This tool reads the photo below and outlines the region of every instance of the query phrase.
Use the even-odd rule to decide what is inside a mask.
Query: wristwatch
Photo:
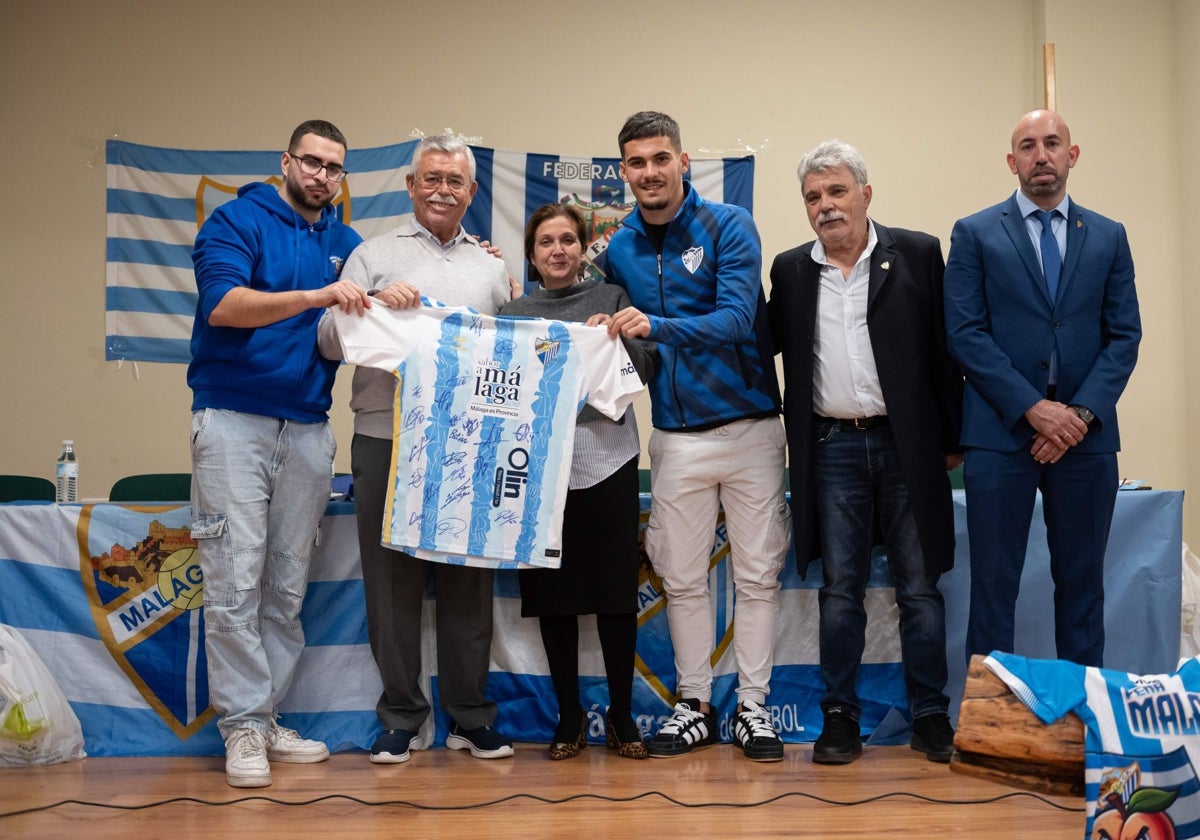
[[[1090,426],[1095,420],[1095,414],[1089,409],[1081,405],[1069,405],[1068,407],[1086,424]]]

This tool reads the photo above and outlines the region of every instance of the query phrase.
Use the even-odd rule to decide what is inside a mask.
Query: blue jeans
[[[336,444],[327,423],[302,423],[225,410],[205,409],[193,413],[191,434],[193,533],[204,580],[204,615],[211,704],[219,715],[218,728],[224,738],[243,725],[265,732],[291,680],[305,643],[299,615],[306,588],[310,558],[318,538],[320,521],[329,500],[331,466]]]
[[[841,705],[856,720],[862,712],[855,685],[864,649],[867,618],[864,602],[869,574],[874,522],[879,520],[898,605],[901,647],[910,710],[914,719],[948,710],[948,699],[943,692],[947,679],[944,601],[937,587],[938,574],[928,574],[891,429],[885,425],[866,431],[840,429],[834,424],[814,420],[813,431],[818,526],[821,538],[824,584],[819,593],[819,638],[821,667],[826,686],[822,710]]]

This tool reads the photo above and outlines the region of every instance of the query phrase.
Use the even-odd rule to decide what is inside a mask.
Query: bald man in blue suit
[[[955,223],[943,284],[948,347],[965,374],[962,433],[971,569],[971,597],[966,654],[1013,651],[1016,603],[1036,491],[1042,492],[1054,594],[1057,656],[1085,665],[1103,664],[1103,562],[1118,482],[1116,455],[1120,443],[1115,406],[1134,368],[1141,331],[1132,259],[1124,226],[1078,205],[1067,195],[1066,181],[1080,154],[1065,121],[1055,112],[1038,110],[1021,117],[1014,130],[1008,162],[1020,188],[1007,200]]]

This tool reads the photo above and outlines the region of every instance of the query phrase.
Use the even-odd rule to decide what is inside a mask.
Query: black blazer
[[[879,378],[921,542],[927,569],[933,574],[950,570],[954,559],[953,507],[943,455],[961,452],[958,442],[961,424],[963,381],[960,371],[947,352],[944,324],[942,280],[945,267],[939,241],[929,234],[875,225],[878,241],[870,260],[867,322]],[[815,327],[820,267],[811,257],[812,242],[777,255],[772,266],[769,314],[775,351],[782,354],[784,373],[784,408],[788,442],[795,553],[801,575],[821,550],[815,522],[815,485],[811,431]]]

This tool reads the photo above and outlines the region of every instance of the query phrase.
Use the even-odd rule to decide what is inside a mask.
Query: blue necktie
[[[1040,246],[1043,269],[1051,302],[1056,302],[1061,268],[1061,256],[1056,239],[1051,228],[1051,221],[1054,215],[1054,211],[1039,210],[1035,213],[1042,225],[1040,237]]]

